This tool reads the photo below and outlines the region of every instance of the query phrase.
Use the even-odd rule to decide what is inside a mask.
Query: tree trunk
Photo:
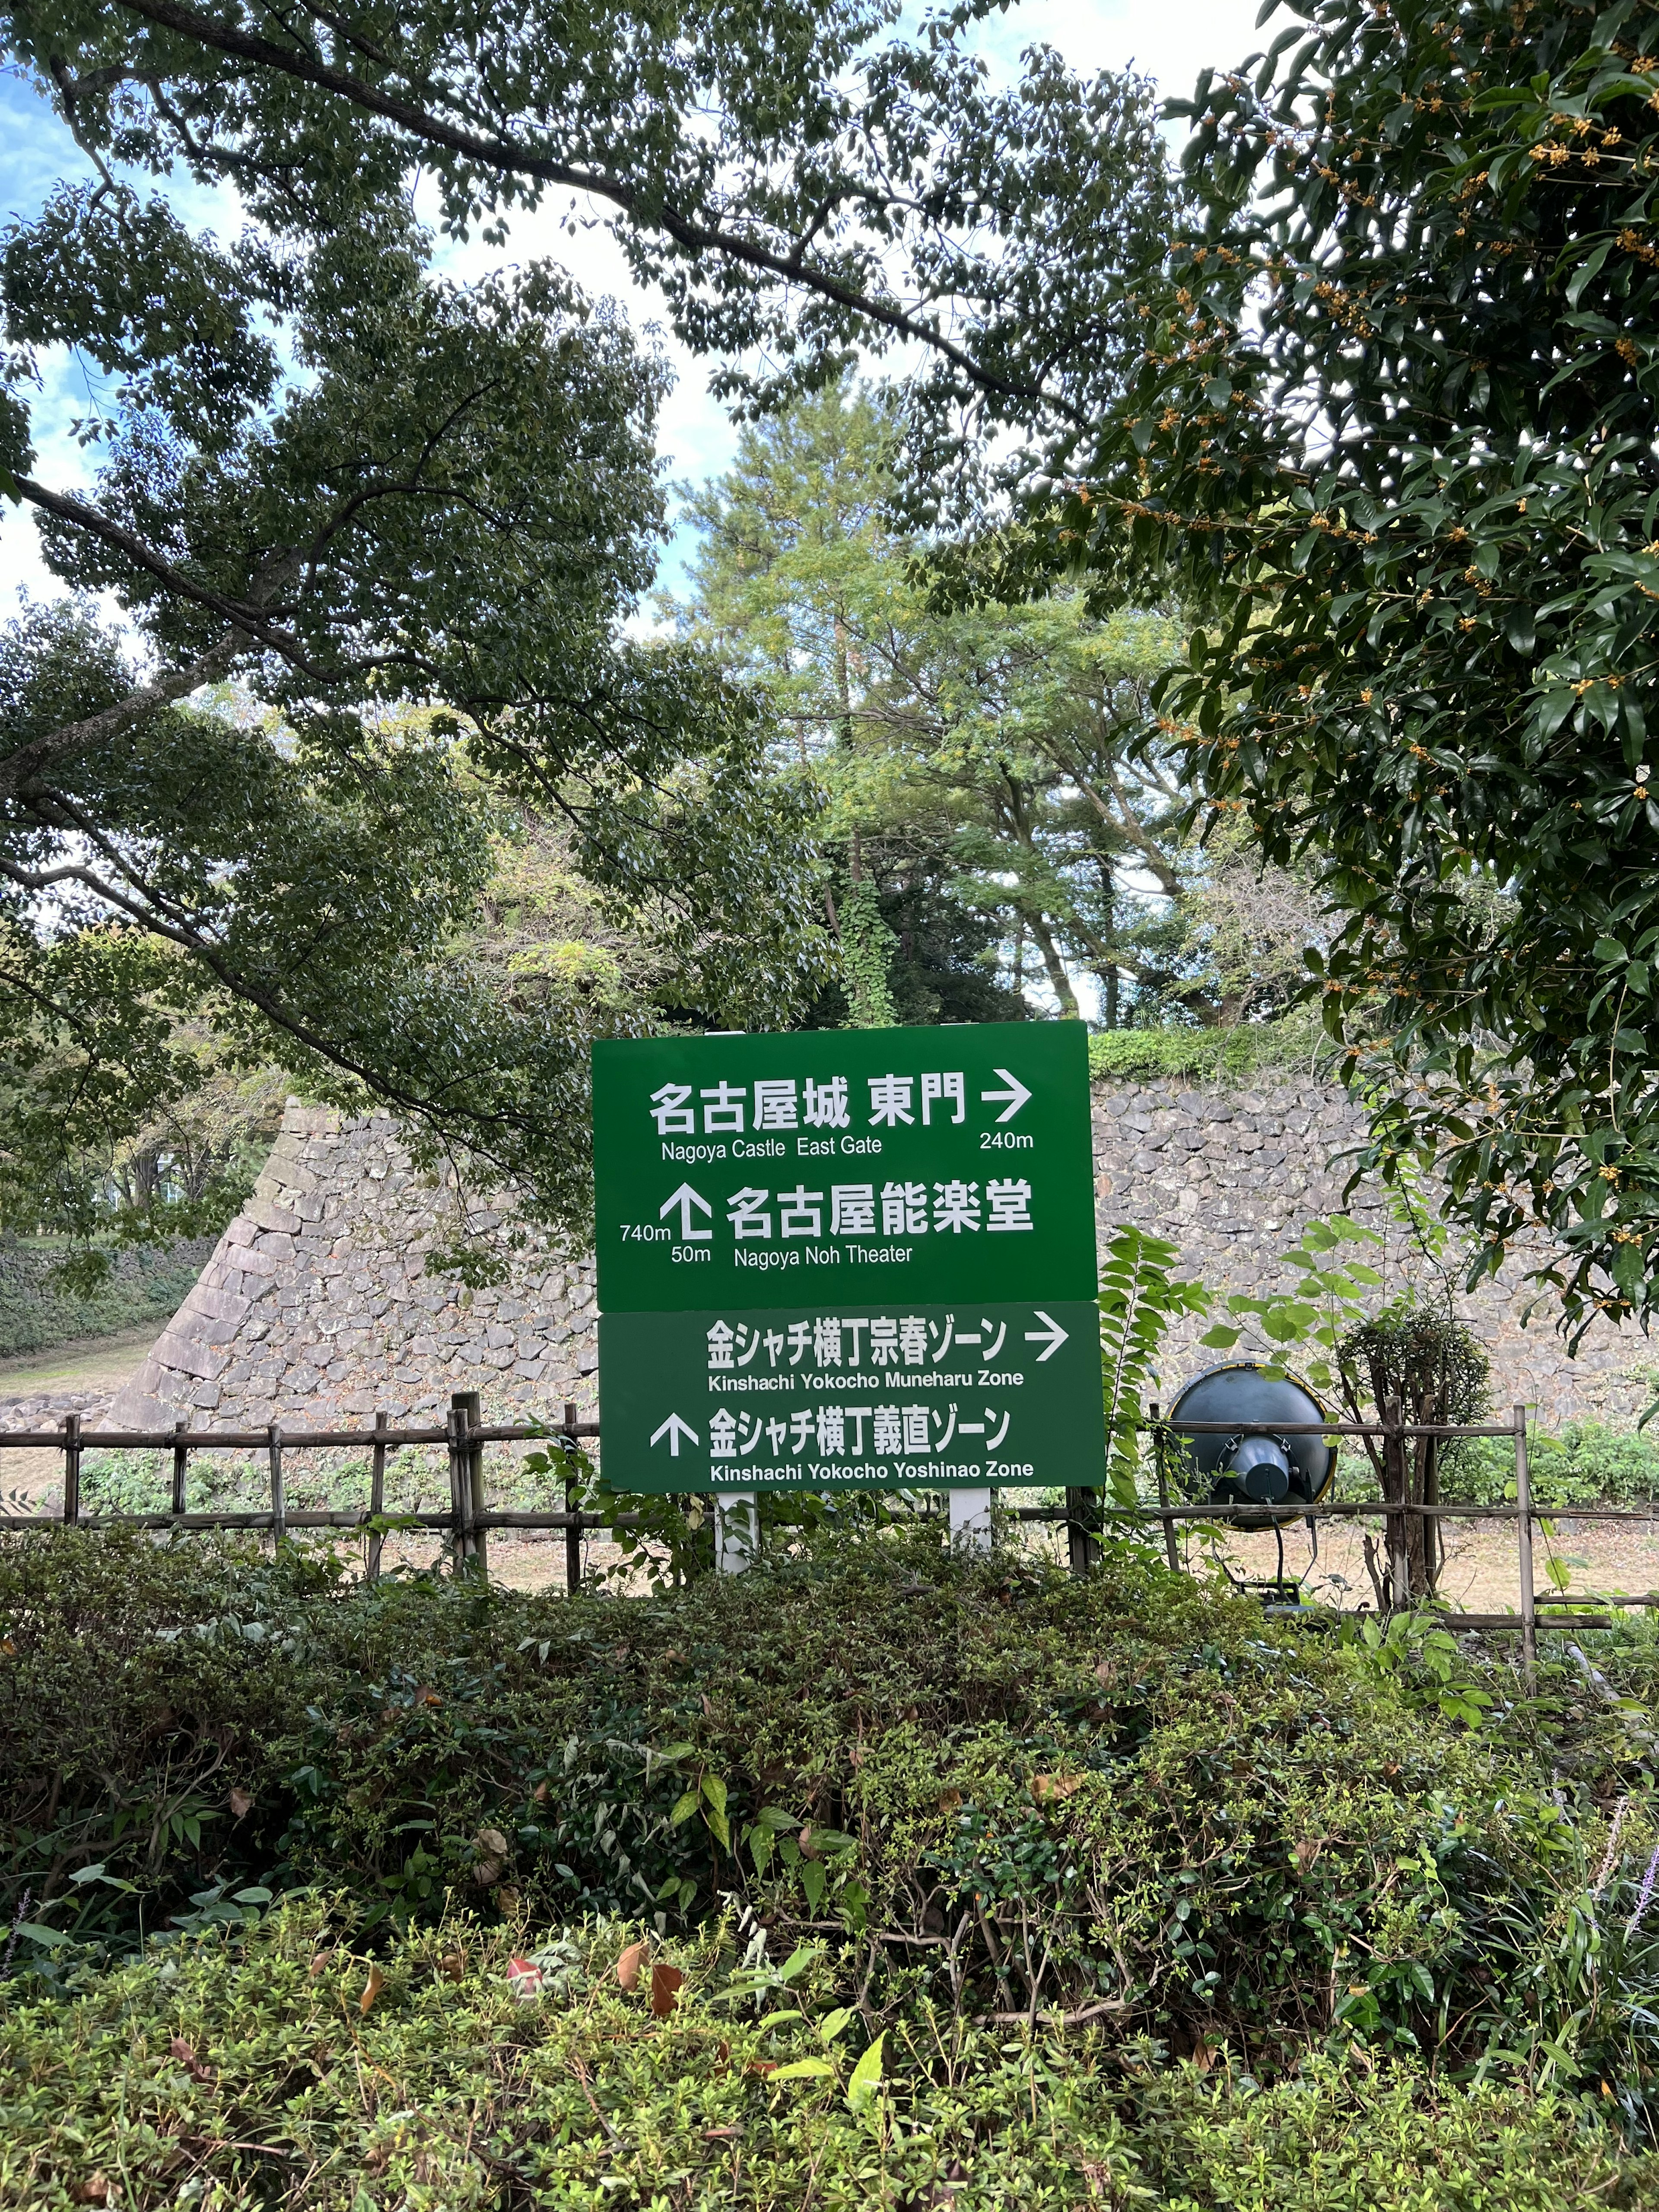
[[[1078,1018],[1079,1011],[1073,988],[1066,974],[1050,932],[1043,918],[1035,917],[1032,921],[1032,930],[1039,947],[1050,984],[1060,1003],[1063,1018]]]

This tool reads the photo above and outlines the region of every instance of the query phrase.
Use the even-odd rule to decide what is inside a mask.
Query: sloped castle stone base
[[[453,1390],[478,1389],[489,1418],[556,1419],[569,1400],[590,1417],[596,1402],[596,1310],[592,1265],[541,1247],[510,1250],[511,1216],[474,1215],[474,1232],[497,1242],[507,1263],[503,1286],[475,1291],[424,1271],[438,1220],[451,1221],[455,1195],[416,1173],[387,1118],[352,1121],[292,1102],[255,1194],[226,1232],[196,1286],[106,1417],[112,1426],[154,1429],[185,1417],[198,1429],[354,1425],[384,1409],[395,1424],[441,1414]],[[1339,1211],[1363,1121],[1342,1091],[1285,1073],[1271,1085],[1244,1091],[1108,1081],[1095,1087],[1096,1209],[1103,1240],[1130,1221],[1181,1246],[1181,1271],[1224,1291],[1288,1287],[1281,1255],[1309,1218]],[[1572,1360],[1544,1313],[1523,1328],[1526,1263],[1515,1261],[1506,1279],[1457,1302],[1492,1355],[1495,1405],[1533,1404],[1547,1428],[1588,1416],[1627,1425],[1650,1399],[1647,1368],[1656,1359],[1638,1332],[1601,1329]],[[1429,1270],[1379,1192],[1362,1188],[1347,1205],[1382,1237],[1380,1262],[1395,1296],[1413,1281],[1427,1289]],[[1165,1395],[1217,1357],[1197,1345],[1199,1322],[1176,1334],[1165,1355]]]
[[[253,1196],[225,1232],[199,1280],[106,1416],[112,1425],[142,1429],[170,1425],[182,1414],[198,1428],[319,1427],[388,1413],[394,1425],[441,1415],[453,1390],[480,1389],[488,1416],[501,1420],[541,1417],[574,1400],[591,1418],[597,1360],[592,1267],[537,1249],[512,1252],[507,1220],[490,1212],[472,1216],[473,1232],[500,1245],[508,1273],[502,1286],[476,1291],[424,1272],[437,1218],[449,1219],[451,1195],[415,1171],[388,1118],[343,1121],[337,1113],[291,1102]]]

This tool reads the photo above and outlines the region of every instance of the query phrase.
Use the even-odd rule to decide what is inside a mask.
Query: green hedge
[[[54,1243],[0,1237],[0,1357],[9,1357],[81,1339],[115,1334],[171,1316],[194,1284],[214,1247],[213,1238],[185,1240],[169,1246],[129,1249],[115,1256],[112,1274],[103,1290],[91,1298],[71,1295],[52,1284],[52,1272],[63,1252]]]
[[[1235,2051],[1181,2063],[1099,2025],[1067,2035],[956,2022],[925,2005],[841,2002],[825,1943],[755,1971],[746,1931],[729,1924],[641,1958],[633,1989],[619,1986],[617,1966],[641,1927],[592,1921],[563,1932],[479,1926],[460,1913],[366,1955],[346,1915],[299,1899],[263,1920],[258,1899],[239,1908],[234,1926],[174,1942],[58,2001],[21,2006],[0,2022],[0,2205],[44,2212],[100,2203],[132,2212],[278,2205],[300,2212],[1559,2212],[1559,2207],[1653,2204],[1659,2158],[1624,2153],[1615,2133],[1559,2087],[1436,2082],[1410,2066],[1318,2059],[1264,2087]]]
[[[367,1588],[339,1579],[330,1553],[288,1546],[274,1561],[226,1541],[56,1529],[0,1535],[0,1921],[21,1915],[20,1959],[67,1994],[146,1931],[241,1917],[243,1891],[349,1890],[360,1942],[442,1924],[459,1901],[513,1929],[635,1919],[684,1944],[725,1922],[781,1961],[799,1944],[830,1946],[838,2002],[948,2012],[953,2035],[982,2021],[1081,2015],[1184,2055],[1233,2046],[1259,2079],[1354,2045],[1374,2063],[1419,2051],[1444,2072],[1547,2063],[1557,2081],[1641,2110],[1659,2064],[1659,1915],[1642,1886],[1659,1833],[1644,1796],[1659,1646],[1639,1628],[1599,1640],[1595,1664],[1620,1695],[1589,1697],[1571,1649],[1546,1652],[1542,1703],[1527,1705],[1509,1654],[1482,1662],[1442,1638],[1374,1651],[1329,1632],[1264,1623],[1260,1606],[1170,1575],[1138,1547],[1116,1544],[1086,1582],[1016,1558],[952,1558],[933,1524],[806,1547],[793,1557],[651,1597],[527,1594],[414,1576]]]
[[[1242,1084],[1261,1073],[1300,1067],[1304,1073],[1311,1068],[1318,1080],[1328,1078],[1333,1049],[1319,1028],[1307,1018],[1291,1019],[1218,1029],[1117,1030],[1094,1034],[1089,1038],[1089,1061],[1092,1077],[1151,1082],[1182,1079]]]

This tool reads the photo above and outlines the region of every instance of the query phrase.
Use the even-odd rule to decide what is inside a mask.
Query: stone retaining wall
[[[471,1226],[500,1247],[507,1271],[501,1288],[473,1291],[423,1272],[441,1213],[447,1237],[454,1197],[416,1174],[389,1119],[342,1122],[334,1113],[291,1103],[255,1195],[224,1235],[196,1286],[106,1416],[117,1426],[168,1425],[182,1413],[198,1427],[317,1426],[386,1411],[395,1423],[441,1413],[454,1389],[478,1388],[492,1419],[556,1418],[568,1400],[589,1414],[596,1403],[596,1313],[591,1264],[562,1260],[544,1241],[512,1251],[510,1218],[478,1212]],[[1103,1237],[1127,1220],[1180,1244],[1183,1271],[1221,1289],[1261,1290],[1285,1279],[1278,1258],[1308,1218],[1340,1209],[1361,1120],[1341,1091],[1286,1073],[1249,1091],[1105,1080],[1095,1091],[1097,1212]],[[1648,1401],[1646,1340],[1607,1329],[1571,1361],[1545,1315],[1523,1329],[1524,1267],[1515,1265],[1511,1278],[1461,1303],[1492,1354],[1497,1404],[1534,1403],[1547,1427],[1586,1415],[1627,1424]],[[1352,1210],[1384,1236],[1383,1267],[1393,1289],[1428,1273],[1379,1194],[1361,1189]],[[1170,1345],[1166,1390],[1210,1361],[1193,1323]]]

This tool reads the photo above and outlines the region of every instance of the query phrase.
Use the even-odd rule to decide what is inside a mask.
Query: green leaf
[[[822,2078],[834,2075],[837,2070],[830,2060],[816,2057],[807,2057],[777,2068],[765,2078],[770,2082],[798,2078]]]
[[[670,1814],[671,1826],[679,1826],[697,1811],[700,1802],[700,1792],[694,1788],[686,1791],[676,1802]]]
[[[833,2010],[825,2015],[818,2024],[818,2033],[825,2043],[833,2042],[858,2014],[855,2008],[841,2008]]]
[[[727,1789],[725,1781],[714,1774],[704,1774],[701,1783],[702,1793],[716,1812],[724,1816],[727,1808]]]
[[[34,1922],[15,1923],[15,1932],[48,1949],[55,1949],[65,1944],[70,1940],[64,1932]]]
[[[847,2087],[846,2100],[849,2108],[855,2112],[862,2112],[881,2090],[884,2031],[877,2036],[861,2056],[854,2069]]]

